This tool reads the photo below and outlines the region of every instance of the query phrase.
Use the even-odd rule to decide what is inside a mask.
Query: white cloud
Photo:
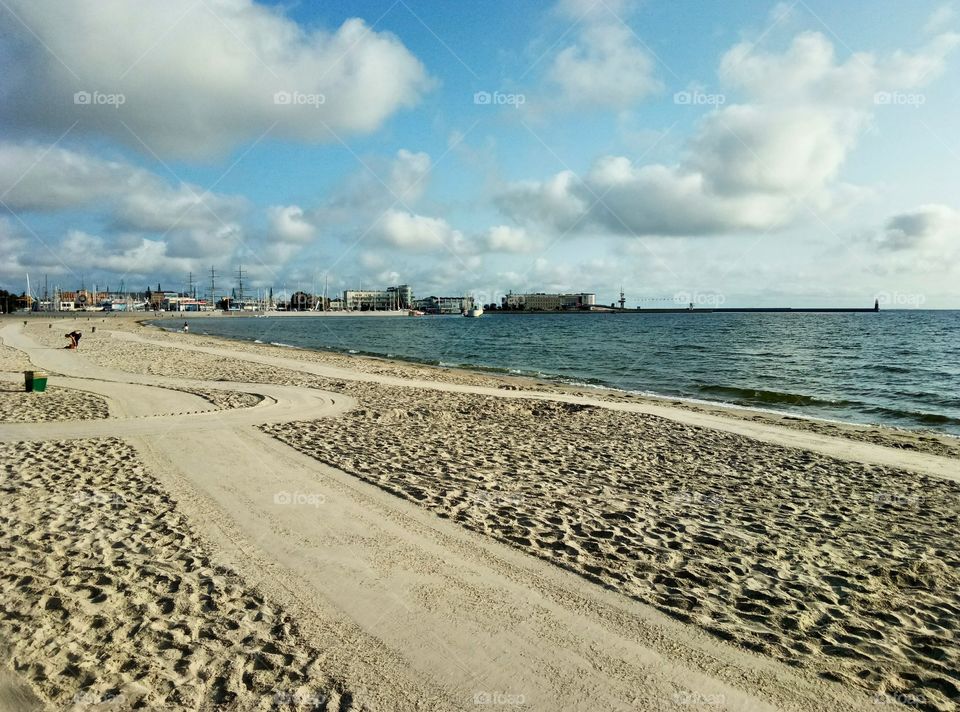
[[[271,136],[314,142],[335,141],[332,133],[372,132],[400,108],[413,106],[432,83],[423,65],[394,35],[373,30],[360,19],[348,20],[335,32],[299,26],[280,11],[248,0],[170,0],[152,4],[123,0],[9,0],[23,24],[8,17],[6,38],[0,40],[0,52],[16,71],[4,72],[0,85],[4,100],[0,118],[9,125],[60,133],[77,121],[74,131],[102,133],[141,150],[191,159],[217,154],[241,142],[255,140],[270,129]],[[74,104],[75,92],[123,95],[122,104]]]
[[[413,206],[419,201],[427,187],[432,165],[431,157],[426,153],[401,149],[389,160],[377,158],[363,160],[364,165],[354,174],[346,179],[343,185],[326,198],[321,206],[313,211],[310,220],[320,223],[340,223],[349,222],[359,217],[365,220],[372,220],[385,210],[395,205],[404,206]]]
[[[430,251],[447,247],[453,249],[462,246],[463,236],[459,231],[452,228],[445,220],[392,209],[385,213],[378,223],[373,233],[380,240],[390,245],[408,250]]]
[[[862,190],[839,183],[840,170],[875,108],[874,95],[879,91],[914,89],[937,76],[960,37],[949,33],[936,37],[917,53],[896,52],[881,59],[862,52],[838,63],[832,44],[819,33],[800,33],[783,53],[757,52],[748,42],[734,47],[721,60],[720,75],[727,86],[745,93],[744,103],[731,103],[704,116],[678,165],[636,164],[626,157],[601,157],[582,178],[566,170],[544,181],[515,183],[500,195],[497,203],[512,218],[526,226],[549,225],[553,230],[649,235],[704,235],[743,231],[761,231],[779,229],[810,213],[844,206]]]
[[[524,228],[503,225],[499,225],[490,228],[480,241],[482,248],[490,252],[513,253],[524,253],[529,252],[536,248],[537,243]]]
[[[135,278],[151,279],[158,274],[176,274],[185,276],[190,269],[197,273],[201,265],[195,259],[179,258],[168,255],[166,242],[137,237],[124,241],[108,239],[79,230],[71,230],[50,250],[35,248],[24,253],[18,261],[21,269],[28,270],[32,269],[55,275],[76,275],[95,270],[100,274],[109,273],[123,274],[128,281]]]
[[[576,42],[564,48],[555,56],[546,78],[559,88],[562,100],[572,105],[602,108],[625,109],[646,96],[659,90],[662,86],[655,74],[654,60],[629,28],[613,16],[589,22],[580,32]]]
[[[288,206],[271,206],[268,210],[268,215],[271,237],[286,243],[302,243],[307,242],[315,235],[315,226],[306,219],[303,209],[295,205]]]
[[[914,251],[922,251],[936,254],[945,259],[960,251],[960,211],[944,205],[936,204],[927,204],[919,207],[912,211],[898,214],[890,218],[881,232],[874,237],[874,242],[882,249],[895,252]]]
[[[932,34],[940,33],[950,27],[954,26],[957,18],[956,10],[952,3],[946,3],[936,8],[931,14],[924,28],[927,33]]]
[[[81,208],[87,212],[104,211],[117,229],[137,231],[164,231],[176,229],[218,229],[225,224],[235,223],[246,210],[246,200],[240,197],[206,192],[198,186],[182,182],[173,187],[155,174],[125,162],[105,160],[89,153],[35,144],[0,143],[0,194],[4,203],[13,211],[54,212]]]

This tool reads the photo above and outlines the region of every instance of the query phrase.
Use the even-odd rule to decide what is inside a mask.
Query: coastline
[[[436,369],[440,372],[452,371],[472,373],[496,379],[503,379],[559,392],[595,394],[602,398],[616,400],[627,398],[707,412],[718,412],[742,419],[760,419],[782,425],[849,437],[910,449],[917,449],[943,455],[960,457],[960,436],[931,427],[909,427],[874,421],[848,420],[753,404],[739,403],[718,399],[660,393],[653,390],[636,390],[616,387],[602,382],[591,382],[557,374],[527,373],[520,370],[474,364],[451,364],[385,354],[321,346],[307,347],[281,343],[267,343],[242,337],[194,333],[190,335],[221,341],[226,344],[251,344],[385,362],[401,368],[406,365]],[[172,333],[181,333],[178,328],[167,328],[150,322],[268,317],[280,316],[294,318],[405,316],[406,312],[284,312],[250,313],[192,312],[162,313],[158,316],[118,312],[108,314],[91,312],[72,317],[67,313],[30,315],[30,319],[65,319],[76,318],[79,322],[99,320],[107,325],[119,318],[123,322],[131,320],[145,328],[154,328]],[[531,312],[531,314],[551,314],[555,312]],[[453,318],[457,315],[440,315]],[[5,317],[0,316],[0,325]]]
[[[732,417],[744,420],[756,420],[794,428],[935,454],[960,457],[960,437],[931,429],[903,428],[877,423],[859,423],[770,408],[743,405],[719,400],[711,400],[621,389],[602,384],[584,383],[560,376],[544,377],[473,365],[447,365],[385,355],[324,347],[306,347],[277,343],[265,343],[241,337],[191,333],[190,337],[200,337],[224,344],[243,344],[372,361],[388,364],[402,371],[405,366],[434,369],[439,373],[466,373],[487,378],[499,385],[514,385],[518,387],[544,389],[551,392],[593,396],[605,400],[649,403]],[[136,322],[144,328],[175,334],[180,333],[178,329],[167,329],[151,322],[159,320],[152,318],[140,318]],[[215,314],[206,317],[218,318]]]
[[[38,320],[21,337],[0,320],[3,336],[29,348],[31,359],[51,372],[51,385],[94,392],[110,401],[112,418],[0,426],[0,433],[48,440],[52,458],[68,437],[125,487],[128,471],[109,452],[136,463],[136,477],[150,476],[211,553],[276,610],[296,613],[306,640],[322,640],[334,652],[302,691],[260,669],[248,685],[240,670],[228,690],[255,709],[282,685],[289,695],[349,691],[354,704],[372,709],[466,708],[487,694],[524,696],[531,709],[672,709],[691,700],[712,709],[862,709],[916,698],[915,709],[948,709],[950,657],[932,663],[925,652],[932,635],[950,653],[948,612],[960,610],[954,573],[958,546],[949,523],[960,505],[960,485],[925,473],[926,463],[946,461],[932,444],[895,448],[899,434],[875,428],[883,445],[856,439],[842,426],[827,434],[746,410],[688,405],[507,376],[157,330],[125,319],[85,336],[78,353],[58,351],[59,335]],[[317,506],[283,506],[277,492],[324,498]],[[117,441],[71,439],[107,426],[136,453]],[[44,515],[35,498],[16,512],[25,523]],[[183,616],[201,626],[208,613],[184,601]],[[9,451],[17,475],[31,471],[22,449]],[[178,647],[186,668],[196,663],[189,636]],[[156,680],[143,699],[167,699],[164,685]],[[882,455],[914,472],[865,462]],[[134,407],[153,407],[157,414],[116,417]],[[122,508],[118,532],[141,516]],[[38,601],[26,616],[57,615]],[[93,630],[75,644],[97,650]],[[196,695],[206,694],[210,681],[192,679]],[[15,595],[25,605],[34,594],[29,585]],[[213,396],[211,392],[259,394],[258,398]],[[163,553],[173,544],[165,539],[148,544]],[[390,705],[390,686],[403,691]],[[135,542],[150,528],[130,532]]]

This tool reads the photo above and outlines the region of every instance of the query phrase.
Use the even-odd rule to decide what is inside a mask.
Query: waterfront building
[[[357,311],[385,311],[411,308],[414,301],[412,288],[408,285],[400,285],[381,290],[345,290],[343,296],[343,307],[348,310]]]
[[[453,296],[443,297],[431,296],[423,299],[414,300],[413,304],[413,308],[429,314],[460,314],[464,311],[470,309],[474,306],[474,299],[470,296]]]
[[[535,293],[515,294],[511,293],[502,298],[502,307],[507,310],[546,311],[574,310],[593,307],[596,303],[595,293]]]

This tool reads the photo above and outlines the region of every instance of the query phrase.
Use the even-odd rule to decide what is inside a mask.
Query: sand
[[[650,416],[619,414],[596,407],[534,402],[510,403],[490,397],[384,390],[378,406],[349,412],[340,428],[324,422],[282,424],[264,429],[297,449],[484,534],[488,534],[748,648],[871,692],[917,700],[932,709],[948,709],[959,694],[955,674],[960,666],[955,624],[960,618],[960,484],[832,459],[681,425]]]
[[[325,669],[322,652],[301,639],[295,622],[238,579],[235,573],[214,563],[170,498],[144,470],[131,446],[117,439],[35,443],[27,451],[14,444],[0,444],[0,458],[4,463],[0,514],[4,545],[0,549],[0,635],[11,644],[10,656],[17,671],[34,685],[39,695],[58,709],[138,708],[197,709],[221,704],[227,709],[272,709],[274,700],[284,698],[322,701],[321,709],[349,707],[350,692]]]
[[[536,709],[875,709],[877,704],[943,711],[957,706],[958,467],[941,446],[889,447],[908,435],[881,429],[867,438],[772,422],[767,416],[653,402],[512,379],[140,329],[129,320],[109,320],[74,353],[56,349],[64,323],[0,330],[65,386],[86,388],[108,402],[111,419],[0,425],[10,479],[0,509],[13,534],[0,534],[0,555],[43,564],[44,587],[0,579],[17,615],[0,626],[20,676],[37,694],[61,706],[81,693],[135,695],[176,708],[209,708],[232,699],[238,710],[270,704],[264,692],[299,683],[345,709],[468,709],[494,704]],[[79,489],[127,496],[98,526],[71,531],[63,511]],[[162,575],[176,575],[222,602],[214,612],[191,595],[175,599],[173,614],[153,569],[163,563]],[[105,590],[119,634],[105,641],[97,633],[85,595],[91,585]],[[264,671],[255,661],[265,642],[282,645],[291,662]],[[67,478],[50,466],[68,452],[82,475]],[[216,630],[216,642],[199,650],[186,631]],[[269,630],[257,626],[248,602],[268,610]],[[78,575],[73,564],[88,549],[100,556]],[[293,623],[278,642],[269,637],[279,620]],[[102,548],[111,537],[131,550],[122,555]],[[62,608],[45,608],[53,588]],[[112,575],[118,558],[134,568]]]
[[[14,383],[0,381],[0,422],[14,422],[21,423],[99,419],[109,417],[108,406],[106,400],[92,393],[54,386],[50,387],[43,393],[25,392],[21,381]]]

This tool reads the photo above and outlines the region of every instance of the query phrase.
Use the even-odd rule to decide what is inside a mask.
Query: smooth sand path
[[[252,427],[255,423],[283,420],[329,418],[331,428],[339,427],[336,415],[353,404],[343,396],[304,389],[146,377],[92,366],[81,353],[38,347],[15,326],[0,331],[5,343],[25,351],[35,365],[80,381],[52,377],[53,384],[78,385],[111,400],[111,412],[140,414],[101,422],[0,425],[0,439],[95,437],[107,432],[134,444],[149,471],[168,488],[199,534],[210,543],[214,555],[291,612],[306,635],[328,651],[330,666],[349,680],[357,680],[356,697],[376,709],[474,709],[485,701],[520,702],[531,710],[862,710],[875,708],[868,696],[723,643],[645,606],[535,558],[474,533],[297,452]],[[195,413],[195,396],[159,387],[199,385],[259,392],[268,398],[255,408]],[[389,381],[290,359],[259,357],[204,347],[204,351],[342,378]],[[423,385],[516,398],[516,392],[417,383]],[[145,402],[154,404],[154,414],[144,415]],[[116,387],[127,382],[139,388]]]

